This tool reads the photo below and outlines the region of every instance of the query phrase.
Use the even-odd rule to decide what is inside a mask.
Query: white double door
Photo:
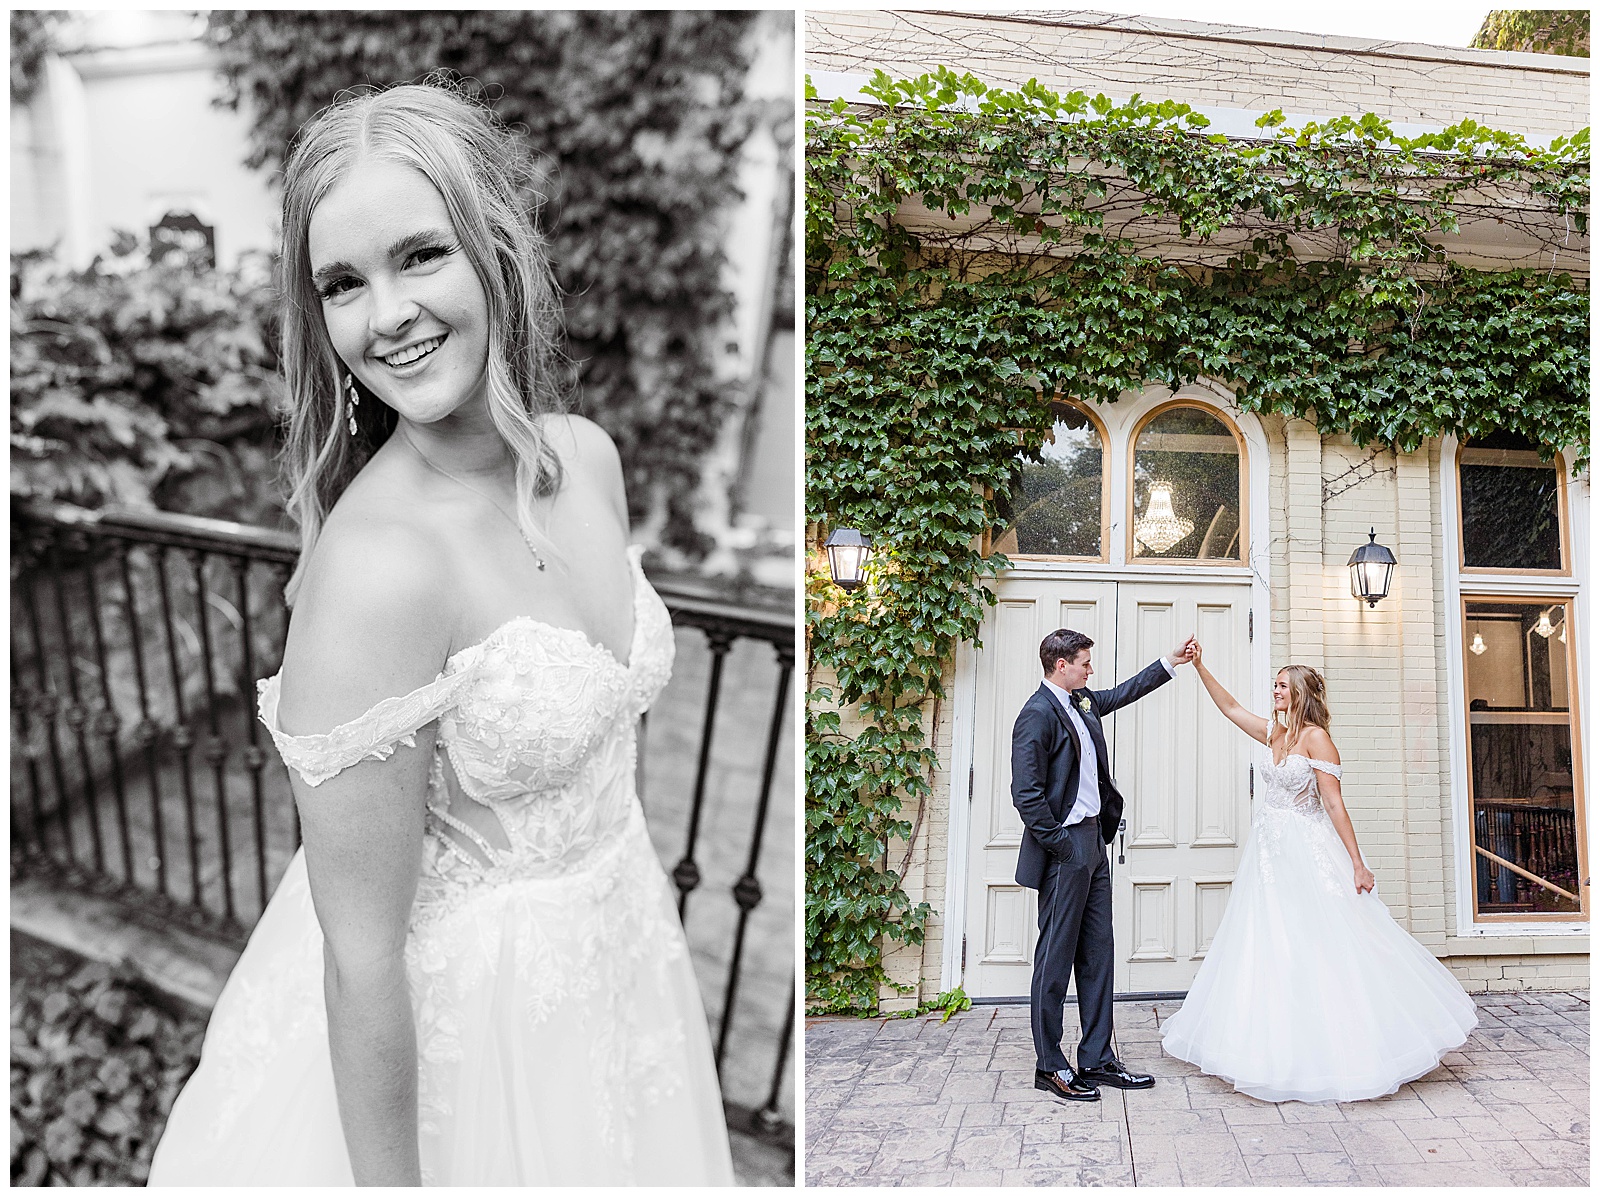
[[[1028,994],[1037,928],[1037,894],[1013,880],[1023,826],[1010,798],[1011,727],[1022,704],[1041,682],[1038,643],[1052,630],[1066,626],[1093,639],[1091,688],[1104,689],[1126,680],[1195,633],[1204,647],[1206,665],[1239,700],[1250,706],[1250,584],[1243,583],[1098,580],[1008,576],[1002,579],[975,653],[972,761],[961,982],[970,997],[1011,997]],[[1220,715],[1191,669],[1180,666],[1177,678],[1104,721],[1113,774],[1125,801],[1125,831],[1111,845],[1117,993],[1186,991],[1220,921],[1251,816],[1251,742]]]

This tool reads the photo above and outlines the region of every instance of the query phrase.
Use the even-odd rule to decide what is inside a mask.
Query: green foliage
[[[1471,44],[1475,48],[1531,52],[1583,57],[1589,57],[1590,11],[1585,10],[1490,10]]]
[[[94,508],[107,503],[171,509],[252,523],[282,525],[284,516],[274,481],[274,413],[282,388],[276,373],[275,320],[266,264],[249,259],[233,272],[197,270],[175,259],[152,267],[126,238],[120,247],[82,271],[62,271],[42,255],[18,255],[12,262],[10,416],[12,497],[57,500]]]
[[[889,1016],[906,1019],[920,1017],[936,1011],[943,1011],[940,1023],[946,1023],[955,1014],[971,1009],[972,1001],[959,986],[952,990],[942,992],[912,1009]]]
[[[1205,376],[1223,382],[1245,410],[1312,419],[1320,430],[1412,452],[1432,437],[1510,429],[1548,448],[1577,446],[1578,465],[1588,460],[1588,294],[1568,276],[1548,271],[1481,272],[1448,260],[1440,245],[1468,205],[1490,204],[1556,250],[1569,230],[1587,231],[1588,130],[1540,147],[1473,122],[1408,139],[1371,114],[1288,129],[1280,112],[1261,118],[1262,137],[1247,143],[1205,133],[1206,119],[1180,103],[1054,94],[1032,82],[1008,93],[944,68],[915,80],[872,79],[873,108],[812,104],[806,132],[807,520],[819,531],[847,525],[869,532],[877,545],[869,585],[847,596],[820,570],[808,574],[807,983],[814,1004],[875,1009],[884,939],[920,942],[928,907],[913,907],[885,860],[886,841],[910,834],[901,806],[925,799],[936,757],[924,740],[923,715],[958,640],[975,639],[1003,557],[980,554],[980,534],[1001,524],[1000,501],[1050,429],[1053,394],[1106,403],[1153,380],[1175,388]],[[841,710],[853,710],[865,728],[852,739],[842,732]]]
[[[713,369],[732,301],[722,287],[719,214],[734,191],[735,155],[758,113],[740,97],[749,56],[743,38],[752,14],[735,12],[299,11],[213,11],[207,37],[222,57],[230,104],[245,102],[254,122],[252,165],[278,165],[296,128],[347,88],[418,80],[438,69],[469,81],[503,118],[524,128],[542,164],[547,205],[541,217],[563,291],[570,351],[580,368],[582,409],[606,428],[619,445],[635,520],[663,515],[665,541],[692,553],[705,547],[692,522],[692,499],[727,396]]]

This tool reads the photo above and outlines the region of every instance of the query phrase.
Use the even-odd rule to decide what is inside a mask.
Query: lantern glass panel
[[[995,539],[994,550],[1009,555],[1102,558],[1102,485],[1104,450],[1097,427],[1085,412],[1067,403],[1052,404],[1055,417],[1052,440],[1045,443],[1037,453],[1020,455],[1020,471],[1012,491],[997,502],[1003,533]]]
[[[1574,775],[1570,648],[1555,634],[1545,637],[1539,631],[1541,613],[1559,630],[1570,614],[1570,603],[1474,601],[1466,603],[1462,645],[1466,669],[1472,793],[1474,890],[1477,914],[1486,916],[1581,915],[1577,806],[1579,799]]]
[[[1133,556],[1138,559],[1165,558],[1241,561],[1241,464],[1238,443],[1228,426],[1212,413],[1196,407],[1175,407],[1162,412],[1142,428],[1134,448],[1133,522],[1134,534]],[[1173,524],[1165,521],[1165,502],[1159,492],[1152,504],[1152,483],[1168,483]],[[1141,529],[1149,529],[1151,540],[1141,539]],[[1145,521],[1158,518],[1159,528]]]
[[[1562,470],[1556,461],[1541,461],[1533,442],[1509,433],[1499,433],[1472,441],[1460,451],[1460,483],[1463,559],[1466,569],[1555,570],[1562,570],[1559,488]]]

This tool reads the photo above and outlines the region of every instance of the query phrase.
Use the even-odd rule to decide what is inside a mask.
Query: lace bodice
[[[479,880],[498,874],[541,876],[570,872],[619,829],[636,803],[633,781],[635,722],[657,696],[670,674],[674,651],[670,616],[642,573],[638,548],[630,550],[634,591],[634,627],[626,663],[578,630],[519,616],[448,659],[437,679],[409,694],[386,699],[355,719],[324,734],[290,736],[276,725],[280,680],[276,675],[259,683],[259,712],[285,761],[313,788],[360,761],[387,759],[400,744],[412,746],[418,729],[438,719],[439,729],[428,787],[428,851],[419,903],[445,896],[428,879]],[[488,809],[504,834],[496,844],[461,817],[463,801]]]
[[[1305,814],[1322,811],[1315,773],[1320,770],[1336,778],[1343,776],[1339,764],[1317,760],[1295,753],[1287,754],[1281,763],[1271,761],[1269,744],[1269,758],[1263,772],[1265,805],[1273,808],[1291,810]],[[1268,725],[1269,742],[1272,728],[1270,719]]]

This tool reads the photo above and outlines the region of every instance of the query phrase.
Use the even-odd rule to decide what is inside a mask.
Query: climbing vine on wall
[[[1588,293],[1564,271],[1587,253],[1588,130],[1540,146],[1472,122],[1408,139],[1371,114],[1287,129],[1280,112],[1265,115],[1253,140],[1207,134],[1205,118],[1181,103],[1055,94],[1033,83],[1005,92],[944,69],[912,81],[876,74],[863,105],[810,102],[806,136],[807,518],[817,536],[838,525],[867,530],[878,546],[869,586],[848,595],[833,585],[819,556],[808,573],[807,834],[807,986],[814,1009],[872,1009],[888,979],[881,960],[885,941],[920,943],[930,910],[906,897],[900,873],[913,812],[929,797],[936,760],[923,717],[957,641],[976,637],[1002,557],[979,552],[1017,473],[1019,452],[1038,450],[1052,422],[1047,400],[1056,393],[1101,403],[1153,381],[1175,388],[1205,376],[1227,385],[1242,409],[1310,420],[1322,431],[1405,452],[1440,434],[1471,436],[1504,427],[1587,461]],[[1450,259],[1451,242],[1477,221],[1538,252],[1541,269],[1483,271]]]

